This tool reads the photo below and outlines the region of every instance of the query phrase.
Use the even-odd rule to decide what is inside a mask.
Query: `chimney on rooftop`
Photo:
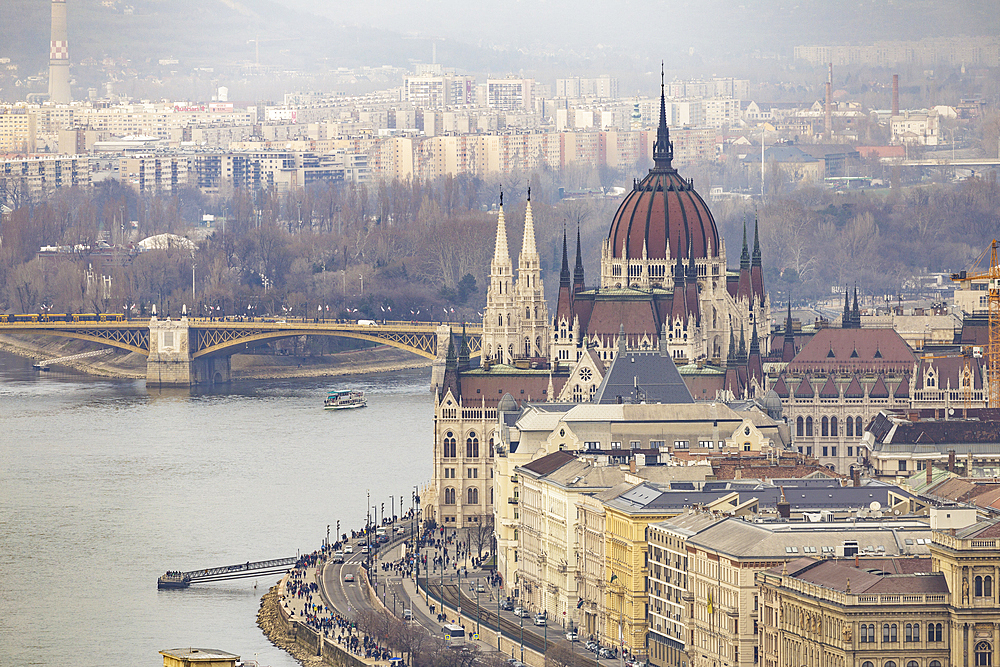
[[[892,81],[892,116],[898,116],[899,114],[899,74],[893,74]]]
[[[956,457],[956,453],[954,449],[948,449],[948,467],[947,469],[949,473],[955,473]]]
[[[826,141],[829,141],[832,134],[832,112],[831,108],[832,96],[832,77],[833,67],[832,63],[829,63],[828,78],[825,90],[826,94],[825,99],[825,123],[824,128]]]
[[[860,476],[861,472],[860,468],[856,467],[852,467],[851,470],[852,487],[861,487]]]
[[[783,488],[782,486],[780,499],[777,504],[777,511],[780,518],[786,519],[790,519],[790,503],[786,499]]]
[[[928,461],[926,465],[926,482],[928,485],[932,483],[933,473],[933,465],[931,461]]]

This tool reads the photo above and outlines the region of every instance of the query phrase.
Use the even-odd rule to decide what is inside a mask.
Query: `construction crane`
[[[989,408],[1000,408],[1000,263],[998,263],[998,241],[993,239],[990,246],[982,253],[969,270],[952,275],[951,279],[956,282],[967,283],[977,280],[987,280],[988,334],[985,358],[987,379],[986,385],[987,393],[987,404]],[[988,254],[988,264],[985,269],[982,265]]]

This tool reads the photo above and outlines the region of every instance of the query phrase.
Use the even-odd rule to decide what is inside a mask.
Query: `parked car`
[[[589,641],[585,644],[585,648],[593,652],[597,652],[601,646],[593,641]]]
[[[509,598],[503,598],[500,603],[500,607],[504,610],[508,611],[512,611],[515,606],[513,601]]]
[[[518,607],[513,610],[514,615],[523,618],[528,618],[532,615],[530,613],[526,608]]]
[[[576,631],[570,631],[566,633],[566,640],[570,642],[574,642],[578,641],[578,635]]]
[[[543,612],[535,615],[534,621],[534,625],[539,626],[546,626],[546,618]]]
[[[598,653],[599,657],[609,659],[615,657],[615,652],[605,647],[601,647]]]

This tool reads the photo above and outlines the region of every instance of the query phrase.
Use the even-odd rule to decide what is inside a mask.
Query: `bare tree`
[[[469,532],[470,545],[477,549],[477,556],[481,558],[483,550],[492,546],[494,530],[494,515],[491,513],[479,515],[475,518],[475,523],[473,527],[467,529]]]

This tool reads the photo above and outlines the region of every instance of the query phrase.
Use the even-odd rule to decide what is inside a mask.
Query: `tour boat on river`
[[[364,391],[358,390],[341,390],[330,393],[324,402],[324,410],[337,410],[367,407]]]

